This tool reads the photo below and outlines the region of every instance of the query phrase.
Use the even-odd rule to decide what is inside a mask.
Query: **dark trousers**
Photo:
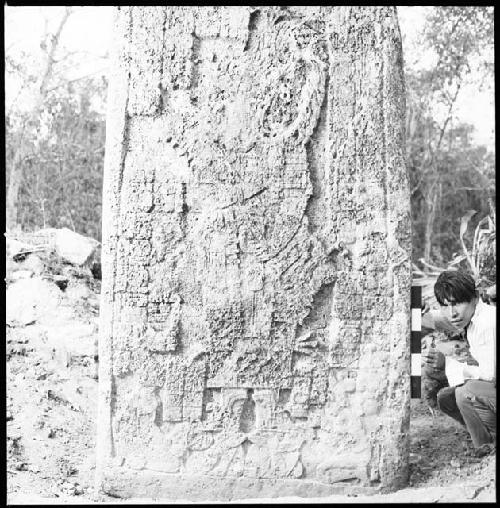
[[[474,447],[477,448],[484,444],[493,442],[496,431],[496,385],[492,382],[477,380],[468,380],[464,384],[457,387],[447,387],[440,390],[437,395],[437,403],[439,408],[444,412],[466,427],[472,439]]]

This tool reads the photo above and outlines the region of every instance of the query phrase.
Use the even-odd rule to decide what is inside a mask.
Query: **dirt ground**
[[[68,285],[61,293],[53,315],[34,318],[33,322],[8,326],[6,330],[7,426],[7,504],[113,503],[190,502],[186,500],[165,500],[137,499],[125,501],[97,494],[94,488],[96,423],[97,374],[93,348],[97,335],[98,303],[97,297],[98,285],[92,283],[92,291],[87,291],[89,279],[74,280],[70,278]],[[471,442],[466,431],[448,417],[438,412],[433,415],[424,401],[416,399],[411,404],[410,484],[406,489],[390,494],[377,494],[370,496],[333,496],[319,499],[295,498],[260,499],[255,503],[370,502],[495,502],[495,454],[478,459],[473,456]],[[88,330],[72,337],[72,347],[68,346],[69,330]]]
[[[99,501],[115,502],[119,500],[96,494],[93,485],[93,475],[95,468],[95,453],[97,381],[95,377],[95,367],[92,363],[75,365],[63,370],[43,359],[20,334],[7,329],[8,350],[7,373],[7,390],[8,504],[64,502],[89,503]],[[411,475],[409,488],[400,493],[399,499],[413,495],[415,502],[430,493],[434,499],[442,500],[495,501],[495,455],[477,459],[471,455],[472,447],[466,431],[443,414],[437,413],[433,416],[423,401],[413,399],[411,411],[411,446],[410,451]],[[389,502],[397,494],[371,496],[370,502]]]

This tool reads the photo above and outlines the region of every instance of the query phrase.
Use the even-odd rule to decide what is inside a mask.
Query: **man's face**
[[[455,327],[461,329],[468,325],[471,319],[474,314],[477,301],[474,299],[469,302],[456,303],[452,300],[445,300],[444,305],[440,306],[444,315],[448,318]]]

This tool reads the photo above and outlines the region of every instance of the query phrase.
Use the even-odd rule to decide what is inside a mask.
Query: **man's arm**
[[[473,377],[476,379],[480,379],[488,381],[493,381],[496,376],[496,329],[492,328],[484,333],[484,345],[475,356],[475,357],[478,362],[479,366],[467,366],[467,372],[477,377]]]
[[[468,365],[448,357],[446,359],[445,371],[449,382],[452,387],[461,384],[467,379],[479,379],[492,382],[495,378],[496,362],[496,329],[491,326],[482,331],[477,340],[478,344],[475,345],[473,355],[479,365]]]
[[[436,309],[424,308],[425,311],[422,315],[422,319],[421,323],[422,329],[422,335],[426,335],[431,332],[435,330],[443,332],[450,332],[453,334],[457,334],[460,330],[453,325],[450,321],[443,313],[440,309]]]
[[[469,367],[464,363],[460,362],[449,357],[446,357],[445,372],[450,386],[457,386],[464,383],[465,379],[465,367]]]

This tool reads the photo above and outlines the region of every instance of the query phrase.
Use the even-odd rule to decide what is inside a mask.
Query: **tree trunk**
[[[9,176],[9,183],[6,198],[6,232],[14,232],[18,227],[18,200],[22,177],[22,167],[25,157],[26,157],[24,144],[19,144],[14,154]]]
[[[377,486],[393,489],[405,484],[408,475],[410,258],[411,242],[409,192],[404,156],[404,92],[400,38],[395,9],[388,7],[131,7],[117,10],[113,71],[110,82],[104,190],[97,487],[113,495],[205,499],[303,494],[322,495]]]
[[[429,196],[426,200],[426,211],[424,237],[424,261],[427,263],[440,263],[440,258],[441,249],[437,247],[437,256],[439,259],[435,260],[432,259],[432,250],[435,239],[436,214],[438,211],[440,202],[442,201],[442,183],[439,177],[431,186],[429,190]]]
[[[426,212],[425,231],[424,254],[424,259],[426,263],[431,263],[431,253],[432,245],[434,234],[434,229],[435,217],[438,201],[438,184],[434,184],[431,188],[430,193],[431,194],[426,200]]]

